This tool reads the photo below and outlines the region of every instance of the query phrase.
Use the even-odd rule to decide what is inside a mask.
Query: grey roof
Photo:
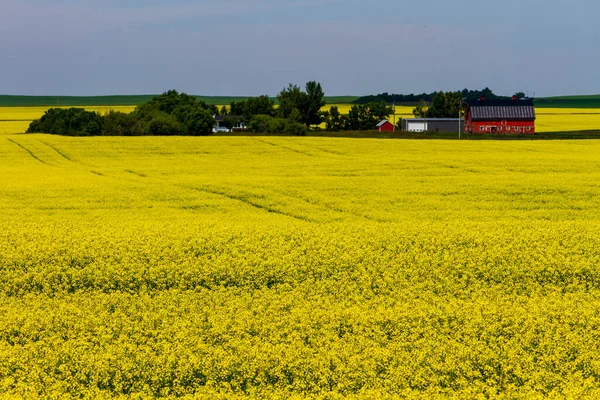
[[[376,127],[380,127],[384,125],[389,122],[387,119],[382,120],[380,123],[379,122],[376,126]]]
[[[463,119],[455,118],[405,118],[407,119],[403,119],[403,121],[414,122],[427,122],[425,121],[434,122],[456,122],[459,120],[463,121],[461,120]]]
[[[239,121],[243,118],[240,116],[230,116],[232,115],[225,116],[215,115],[214,117],[215,121],[220,122],[224,121],[225,119],[226,118],[233,119],[237,121]]]
[[[471,108],[472,118],[474,121],[481,120],[535,120],[535,111],[533,106],[476,106]]]
[[[471,117],[473,121],[490,120],[535,120],[535,110],[533,102],[529,99],[525,100],[480,100],[468,102],[471,112]]]

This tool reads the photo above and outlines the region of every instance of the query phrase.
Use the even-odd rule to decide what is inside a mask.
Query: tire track
[[[384,223],[390,221],[379,219],[347,210],[340,207],[317,201],[316,201],[311,198],[306,198],[296,193],[291,194],[287,193],[277,190],[272,190],[277,194],[301,201],[314,206],[320,206],[332,211],[345,215],[349,215],[358,218],[362,218],[368,220],[368,221]]]
[[[182,186],[187,189],[191,189],[203,192],[221,196],[225,197],[231,200],[239,201],[253,207],[267,212],[281,215],[298,220],[306,222],[316,222],[306,217],[296,215],[254,202],[244,197],[238,195],[234,195],[226,192],[204,186],[205,187],[190,187]]]
[[[51,166],[50,164],[36,156],[33,152],[21,144],[17,142],[12,139],[7,138],[7,140],[16,145],[25,151],[32,157],[43,164]]]
[[[76,162],[64,153],[57,148],[45,142],[39,140],[37,141],[51,148],[52,149],[62,157],[71,162]]]
[[[316,157],[313,154],[305,152],[282,145],[273,143],[259,139],[255,138],[252,138],[256,141],[258,141],[262,143],[270,145],[270,146],[282,148],[287,150],[308,156],[312,157]]]

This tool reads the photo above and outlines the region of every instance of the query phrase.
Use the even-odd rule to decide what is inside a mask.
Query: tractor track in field
[[[51,166],[52,165],[48,163],[37,156],[29,149],[24,146],[16,141],[12,139],[7,138],[8,141],[14,144],[19,147],[23,150],[25,151],[32,157],[41,163]]]
[[[315,155],[310,153],[299,150],[282,145],[273,143],[263,140],[255,138],[253,138],[254,140],[271,146],[276,147],[282,148],[287,150],[290,151],[308,156],[313,157],[315,157]]]
[[[227,192],[204,186],[202,187],[197,187],[179,186],[187,189],[191,189],[224,197],[229,198],[227,199],[238,201],[253,207],[257,209],[271,213],[276,214],[282,215],[287,217],[306,222],[315,222],[309,218],[282,211],[277,209],[254,202],[245,197],[237,195],[232,194]]]
[[[40,140],[37,141],[51,148],[52,149],[62,157],[67,160],[71,162],[75,162],[74,160],[54,146]]]
[[[306,198],[297,194],[297,193],[292,194],[284,192],[277,190],[271,190],[280,195],[286,196],[286,197],[302,201],[303,202],[315,206],[320,206],[332,211],[345,215],[349,215],[358,218],[362,218],[370,221],[384,223],[389,221],[379,219],[365,215],[346,210],[340,207],[334,206],[323,202],[315,201],[310,198]]]

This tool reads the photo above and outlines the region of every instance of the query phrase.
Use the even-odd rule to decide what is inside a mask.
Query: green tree
[[[342,116],[337,106],[332,106],[329,111],[326,115],[326,129],[330,131],[338,131],[343,129],[342,120]]]
[[[427,113],[427,117],[432,118],[457,118],[462,106],[462,96],[461,92],[439,92],[433,99],[430,107]]]
[[[261,114],[266,115],[274,116],[275,112],[274,101],[270,99],[270,97],[266,95],[260,95],[262,96],[248,98],[243,105],[242,114],[244,118],[248,120],[252,118],[252,116]]]
[[[248,130],[257,133],[261,133],[268,132],[269,127],[270,123],[273,119],[273,117],[266,115],[254,115],[248,123]]]
[[[302,115],[302,121],[308,128],[311,125],[318,125],[322,123],[323,119],[321,110],[326,104],[324,97],[324,93],[320,84],[315,81],[310,81],[306,83],[306,98],[303,109],[299,108]]]
[[[104,133],[104,119],[99,113],[86,111],[82,108],[71,108],[67,109],[51,108],[45,112],[41,118],[32,122],[27,131],[29,133],[44,133],[75,136],[83,136],[100,135]]]
[[[278,98],[279,106],[277,110],[277,117],[288,119],[295,109],[302,115],[301,111],[305,106],[307,99],[306,93],[302,92],[299,86],[290,84],[279,93],[277,97]]]
[[[314,81],[307,82],[305,91],[302,91],[299,86],[290,84],[279,93],[278,97],[279,107],[277,110],[277,117],[288,119],[292,119],[302,123],[308,128],[312,125],[319,125],[323,120],[323,114],[320,109],[326,104],[321,84]]]
[[[413,109],[413,115],[417,118],[425,118],[427,115],[427,106],[424,100],[420,100],[418,105]]]

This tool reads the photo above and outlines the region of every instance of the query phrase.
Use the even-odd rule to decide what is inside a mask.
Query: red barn
[[[533,101],[529,99],[518,99],[514,97],[511,99],[501,99],[487,100],[483,98],[473,101],[467,101],[467,107],[465,113],[465,131],[469,133],[494,134],[535,134],[535,111]]]
[[[393,124],[387,120],[383,120],[376,126],[379,132],[394,132],[395,130],[395,128]]]

